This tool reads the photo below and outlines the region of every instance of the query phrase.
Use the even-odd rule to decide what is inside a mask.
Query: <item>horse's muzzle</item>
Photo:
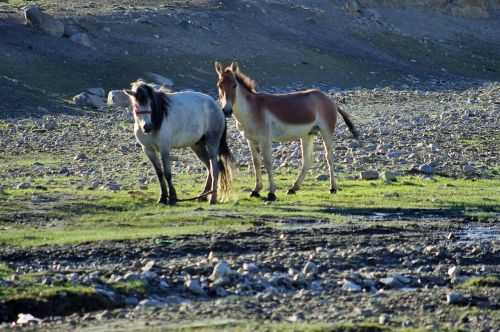
[[[151,132],[152,128],[152,125],[146,124],[145,124],[142,129],[143,129],[144,134],[145,133],[147,133]]]
[[[224,107],[223,112],[226,118],[230,118],[231,117],[233,112],[232,109],[225,109]]]

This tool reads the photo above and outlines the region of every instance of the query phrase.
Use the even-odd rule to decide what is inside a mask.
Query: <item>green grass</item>
[[[4,287],[0,287],[0,300],[38,299],[42,299],[52,297],[62,293],[67,292],[82,294],[94,294],[96,290],[92,287],[86,287],[86,286],[66,284],[54,286],[43,285],[27,281],[18,283],[13,286]]]
[[[253,331],[266,332],[420,332],[431,331],[426,329],[412,328],[398,328],[386,326],[370,322],[354,323],[329,324],[321,323],[267,323],[247,322],[227,320],[214,320],[212,321],[204,321],[158,328],[150,327],[146,329],[137,328],[132,330],[137,332],[142,331],[171,331],[194,332],[207,332],[224,331],[247,332]],[[461,331],[457,329],[449,329],[445,328],[439,330],[444,332]]]
[[[133,281],[127,281],[119,282],[112,284],[112,287],[117,291],[121,293],[130,294],[134,294],[143,296],[143,295],[147,294],[148,290],[148,286],[147,283],[141,280],[137,280]]]
[[[474,277],[467,280],[458,286],[461,288],[477,288],[486,287],[495,288],[500,287],[500,277],[498,276],[489,276],[485,277]]]
[[[0,262],[0,279],[3,279],[9,277],[12,272],[10,268],[5,264]]]
[[[228,202],[214,206],[197,202],[180,202],[175,208],[156,204],[158,185],[152,184],[148,190],[138,190],[111,192],[103,190],[75,190],[70,183],[76,179],[58,176],[34,178],[32,182],[44,189],[7,189],[0,196],[0,245],[17,246],[32,246],[77,243],[91,241],[147,238],[195,233],[240,230],[252,226],[255,221],[266,222],[272,227],[276,222],[295,218],[333,222],[352,220],[352,216],[358,216],[376,212],[409,212],[413,209],[422,209],[431,212],[437,208],[456,215],[482,216],[476,220],[495,220],[500,210],[500,180],[475,180],[440,178],[429,180],[416,177],[405,177],[392,184],[385,184],[381,181],[366,181],[339,179],[340,192],[333,197],[328,191],[328,182],[318,182],[310,175],[301,190],[295,195],[288,196],[283,192],[294,180],[295,174],[277,173],[276,179],[279,187],[277,203],[267,204],[261,200],[248,198],[252,184],[251,177],[240,174],[236,182],[232,197]],[[196,196],[204,175],[178,175],[175,180],[180,198]],[[47,203],[33,204],[32,198],[37,195],[49,198]]]

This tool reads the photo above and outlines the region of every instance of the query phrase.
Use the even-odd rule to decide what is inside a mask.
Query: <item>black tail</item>
[[[358,138],[359,137],[359,133],[356,129],[352,121],[350,116],[347,112],[343,110],[339,107],[337,107],[339,113],[340,113],[344,120],[348,128],[352,134],[354,138]]]
[[[220,172],[219,191],[223,200],[228,198],[231,191],[233,177],[232,175],[233,163],[234,159],[229,147],[227,143],[227,124],[225,121],[223,134],[220,141],[219,150],[219,164]]]

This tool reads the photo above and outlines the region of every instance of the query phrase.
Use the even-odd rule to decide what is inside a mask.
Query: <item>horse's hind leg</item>
[[[295,194],[300,187],[305,177],[307,172],[311,166],[313,159],[312,160],[313,153],[314,135],[308,135],[301,138],[302,160],[302,167],[297,179],[292,187],[288,190],[288,194]]]
[[[160,186],[160,197],[158,201],[158,203],[166,204],[167,202],[168,196],[167,191],[167,187],[165,183],[164,175],[162,170],[160,161],[155,150],[151,148],[148,148],[143,146],[143,150],[152,164],[154,168],[158,178]]]
[[[323,142],[325,150],[325,155],[329,169],[330,175],[330,193],[335,194],[337,191],[336,178],[335,180],[334,170],[333,147],[333,138],[330,132],[326,130],[322,130],[321,132],[323,140]]]
[[[170,205],[175,205],[177,201],[177,197],[175,188],[174,188],[172,180],[171,163],[169,149],[167,148],[163,148],[160,152],[163,165],[164,173],[165,177],[167,181],[168,189],[169,190],[168,203]]]
[[[192,149],[205,166],[207,170],[207,176],[205,184],[203,190],[201,194],[202,195],[210,191],[212,184],[212,176],[210,164],[210,160],[204,142],[200,142],[191,147]],[[206,201],[208,197],[204,196],[199,198],[200,201]]]
[[[210,196],[210,204],[217,204],[217,196],[218,186],[219,174],[220,168],[219,170],[218,149],[218,142],[214,144],[207,141],[206,149],[208,154],[210,165],[210,171],[212,175],[211,188],[212,193]]]

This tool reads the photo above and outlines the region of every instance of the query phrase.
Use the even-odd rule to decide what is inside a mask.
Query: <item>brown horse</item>
[[[302,151],[302,169],[293,186],[288,190],[288,194],[294,194],[300,187],[313,160],[312,156],[314,137],[318,132],[322,136],[330,173],[330,193],[336,193],[337,189],[333,164],[333,138],[337,120],[337,113],[340,113],[354,137],[359,136],[348,114],[332,101],[325,93],[315,89],[283,94],[273,94],[257,93],[255,89],[255,82],[241,72],[235,62],[225,68],[217,61],[214,67],[218,75],[218,82],[219,98],[226,116],[234,115],[238,123],[238,128],[242,130],[251,150],[254,170],[256,178],[255,188],[252,192],[251,197],[258,197],[262,186],[261,165],[259,153],[263,154],[264,165],[269,176],[269,187],[268,200],[275,200],[275,186],[272,173],[272,141],[286,141],[300,138]]]

